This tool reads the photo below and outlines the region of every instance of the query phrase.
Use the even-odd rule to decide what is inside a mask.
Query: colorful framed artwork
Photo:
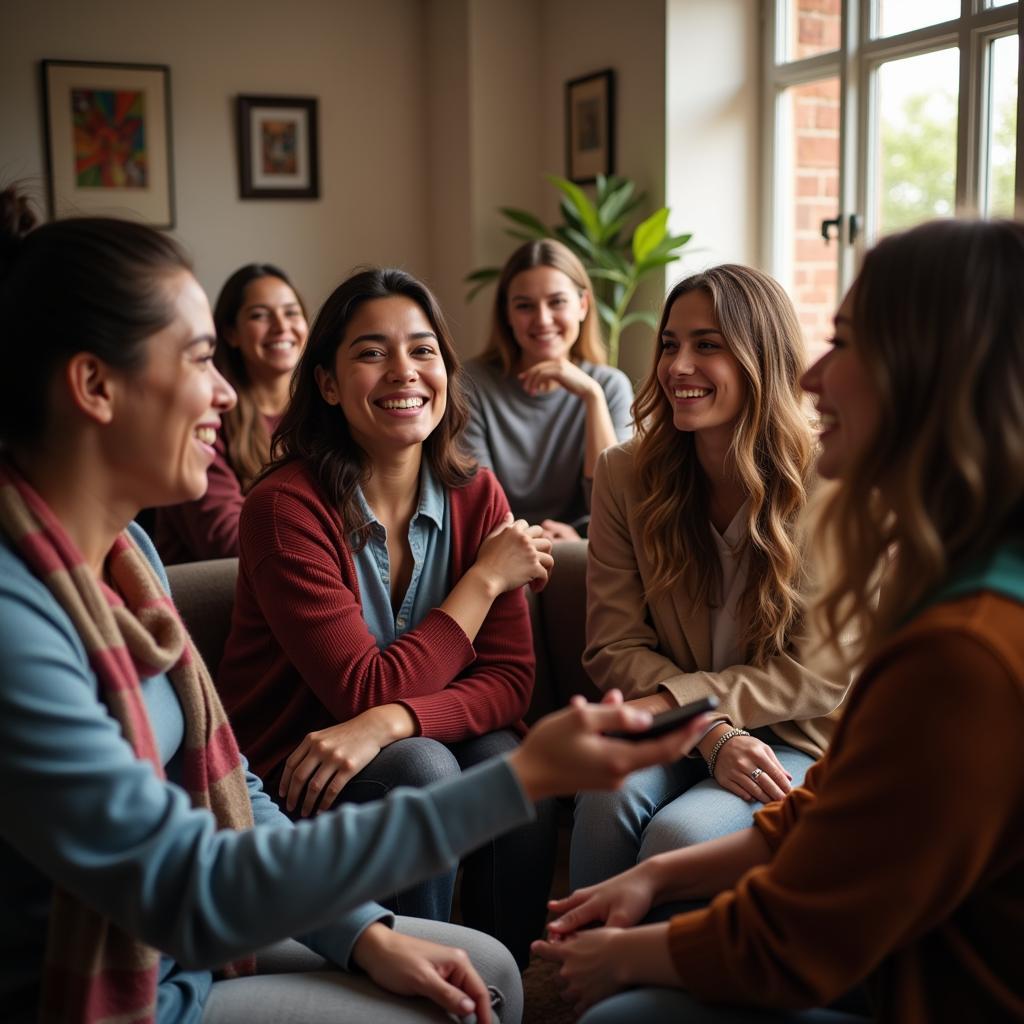
[[[306,199],[319,197],[318,139],[317,134],[317,99],[311,98],[253,96],[238,96],[237,101],[237,125],[241,198],[287,198]]]
[[[168,228],[174,225],[169,67],[154,65],[43,60],[41,66],[44,102],[47,172],[51,216],[102,215],[138,218],[156,227]]]
[[[615,140],[614,104],[615,100],[614,72],[611,68],[590,74],[566,82],[566,145],[567,179],[580,184],[593,183],[598,174],[609,175],[614,172]]]

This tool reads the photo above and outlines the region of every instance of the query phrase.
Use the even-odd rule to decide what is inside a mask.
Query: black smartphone
[[[608,737],[633,741],[642,741],[657,738],[682,727],[695,717],[703,713],[714,710],[718,705],[718,697],[710,695],[655,716],[649,729],[637,732],[613,731],[607,733]]]

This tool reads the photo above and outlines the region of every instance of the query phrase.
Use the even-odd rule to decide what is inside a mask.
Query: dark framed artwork
[[[317,100],[313,98],[250,96],[237,97],[237,128],[241,198],[285,198],[306,199],[319,197],[318,137],[317,132]]]
[[[594,182],[598,174],[609,175],[614,172],[615,142],[614,104],[615,100],[615,78],[613,69],[607,69],[569,80],[566,84],[566,175],[569,180],[581,184]]]
[[[44,106],[47,173],[51,216],[58,217],[74,214],[124,216],[145,221],[155,227],[171,228],[174,224],[169,67],[158,65],[43,60],[41,66]]]

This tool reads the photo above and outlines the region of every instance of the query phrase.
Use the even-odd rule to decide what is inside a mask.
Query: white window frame
[[[957,46],[960,52],[955,201],[957,215],[976,215],[982,206],[987,185],[989,68],[989,43],[1001,36],[1019,32],[1024,9],[1020,3],[988,8],[984,0],[961,0],[961,14],[953,20],[885,38],[871,39],[871,21],[878,0],[842,0],[840,49],[797,60],[779,62],[780,40],[786,40],[787,0],[762,0],[763,55],[762,162],[763,195],[761,229],[763,265],[778,276],[788,276],[788,226],[784,221],[784,190],[792,187],[788,146],[776,145],[786,127],[783,97],[787,88],[835,76],[840,82],[840,151],[837,254],[839,294],[848,287],[864,249],[875,239],[877,226],[865,214],[871,209],[868,172],[875,155],[870,148],[876,136],[874,91],[877,67],[890,60]],[[1020,88],[1024,62],[1018,64],[1017,156],[1015,186],[1016,217],[1024,217],[1024,91]],[[850,236],[854,216],[859,217],[854,239]]]

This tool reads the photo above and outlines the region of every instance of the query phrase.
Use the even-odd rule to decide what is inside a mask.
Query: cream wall
[[[229,272],[244,262],[267,259],[288,270],[314,309],[354,263],[396,263],[420,274],[429,274],[426,155],[424,17],[421,0],[392,0],[371,4],[350,0],[304,0],[287,7],[273,0],[182,0],[125,4],[111,0],[0,0],[0,179],[26,178],[45,196],[39,59],[48,58],[169,64],[171,71],[177,234],[195,257],[198,276],[212,297]],[[232,97],[238,93],[318,96],[320,107],[321,200],[239,200]]]
[[[564,173],[564,85],[568,79],[610,66],[617,72],[617,171],[636,179],[649,196],[648,209],[665,202],[673,208],[672,229],[696,234],[688,267],[723,259],[757,259],[758,4],[753,0],[396,0],[301,0],[286,9],[275,0],[143,0],[127,5],[109,0],[0,0],[0,179],[27,178],[43,195],[44,155],[38,61],[47,58],[165,63],[171,66],[177,234],[194,254],[200,278],[212,296],[233,268],[254,259],[276,261],[290,272],[314,309],[353,264],[396,263],[425,278],[438,293],[464,355],[479,351],[487,332],[489,293],[467,305],[463,276],[476,266],[501,263],[517,242],[504,234],[499,205],[521,206],[557,218],[557,192],[542,179],[545,172]],[[321,201],[238,200],[232,97],[239,93],[315,95],[320,101]],[[622,365],[636,380],[647,371],[652,340],[649,330],[637,326],[624,339]],[[648,309],[659,308],[665,282],[658,276],[639,296]]]
[[[543,6],[543,35],[545,111],[544,168],[565,175],[565,146],[564,85],[567,80],[609,67],[616,71],[616,172],[634,179],[648,195],[647,213],[665,203],[665,64],[666,0],[547,0]],[[650,329],[638,325],[625,331],[620,352],[620,366],[636,381],[647,372],[652,341]],[[655,273],[637,294],[638,307],[655,309],[660,305],[664,276]],[[557,192],[546,186],[546,213],[551,220],[557,217]]]

